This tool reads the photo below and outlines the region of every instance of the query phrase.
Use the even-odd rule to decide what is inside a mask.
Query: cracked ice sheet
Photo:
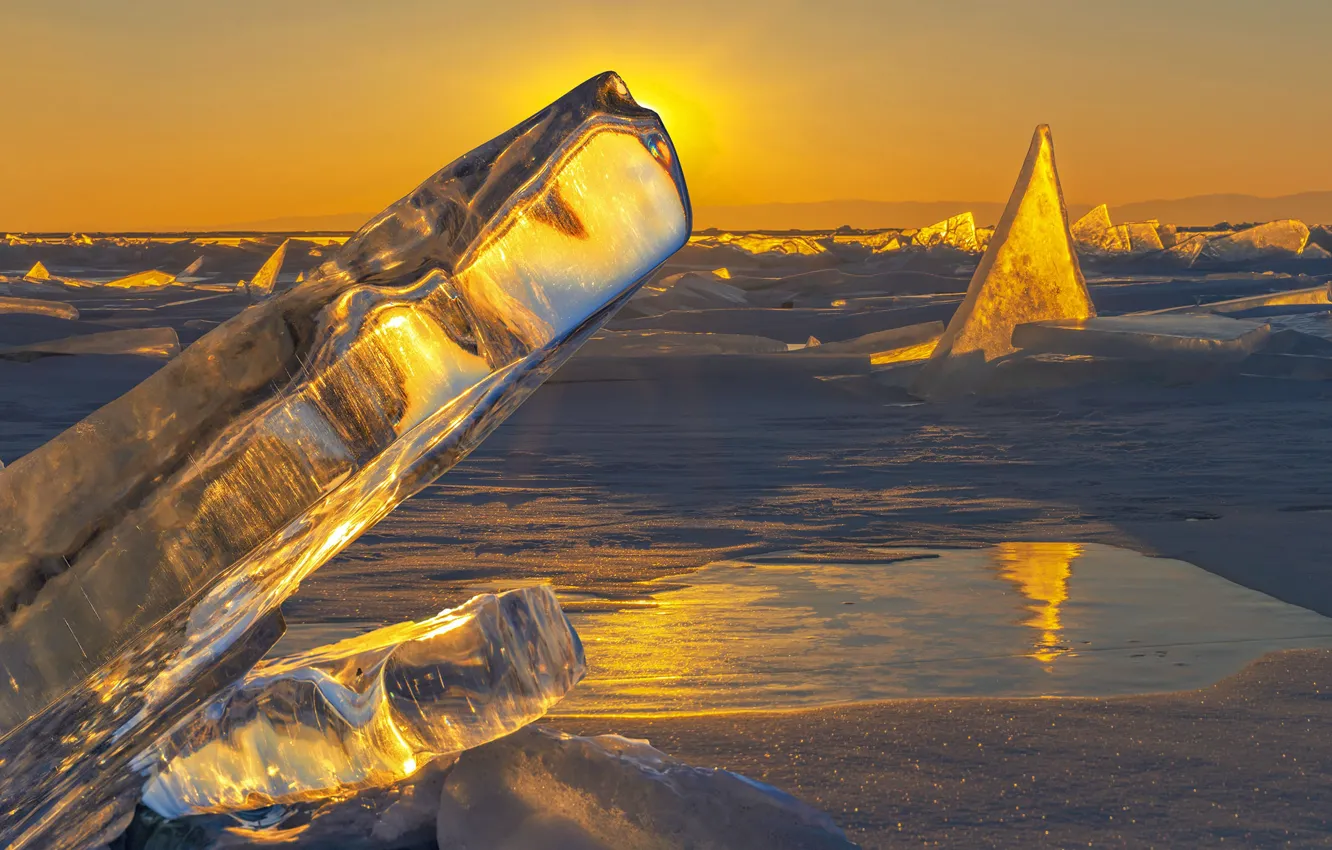
[[[7,468],[0,482],[0,650],[8,675],[0,679],[0,727],[11,733],[0,744],[0,809],[14,813],[0,833],[6,847],[74,847],[99,831],[133,796],[124,764],[222,683],[207,678],[220,661],[248,647],[246,635],[271,616],[299,582],[408,497],[469,453],[630,296],[642,278],[686,241],[689,206],[672,147],[655,114],[636,105],[617,76],[607,74],[590,81],[509,132],[453,163],[375,219],[301,285],[241,314],[195,343],[134,390]],[[49,499],[23,498],[39,486]]]

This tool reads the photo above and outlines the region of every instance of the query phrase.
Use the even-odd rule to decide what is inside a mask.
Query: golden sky
[[[639,100],[660,110],[676,142],[696,206],[844,199],[1004,201],[1037,122],[1052,124],[1065,192],[1070,201],[1116,203],[1218,192],[1275,195],[1332,188],[1332,110],[1327,107],[1326,41],[1332,30],[1332,3],[1325,0],[954,0],[597,2],[345,0],[0,0],[0,76],[8,125],[0,135],[0,230],[121,230],[219,226],[282,217],[377,211],[453,158],[500,132],[599,70],[618,70]]]

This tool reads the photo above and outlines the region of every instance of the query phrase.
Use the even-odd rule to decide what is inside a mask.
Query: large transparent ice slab
[[[1303,250],[1308,240],[1310,230],[1304,223],[1297,220],[1277,220],[1258,225],[1232,234],[1209,240],[1203,247],[1199,260],[1220,263],[1232,263],[1247,262],[1255,260],[1298,256]]]
[[[480,596],[424,621],[391,626],[332,645],[261,663],[240,683],[198,709],[158,742],[135,766],[150,776],[145,785],[143,802],[164,817],[233,811],[336,797],[402,780],[436,757],[456,754],[510,733],[541,717],[584,676],[586,668],[581,645],[549,586],[539,586]]]
[[[0,346],[0,359],[26,361],[48,356],[87,355],[129,355],[170,359],[180,352],[179,338],[175,330],[169,327],[107,331],[43,341],[14,346]]]
[[[0,314],[26,314],[39,315],[72,320],[78,320],[80,311],[74,306],[64,302],[33,298],[0,296]]]
[[[61,840],[88,834],[81,816],[94,801],[126,792],[121,766],[189,708],[180,697],[311,573],[395,507],[469,453],[631,295],[639,281],[687,241],[690,209],[673,148],[656,114],[637,105],[618,76],[606,74],[589,81],[503,135],[452,163],[374,219],[298,286],[250,308],[199,339],[143,383],[0,474],[0,690],[0,810],[17,813],[0,825],[0,845],[52,847],[57,823]],[[37,742],[20,726],[42,711],[62,716],[59,733]]]
[[[1332,310],[1332,286],[1326,283],[1319,286],[1258,295],[1204,304],[1182,306],[1153,311],[1147,315],[1184,314],[1206,314],[1235,315],[1269,308],[1274,314],[1282,308],[1291,308],[1291,313],[1305,307]]]
[[[1182,358],[1193,359],[1240,360],[1262,347],[1272,332],[1270,326],[1262,322],[1235,319],[1217,315],[1170,314],[1166,315],[1138,315],[1038,322],[1018,326],[1013,333],[1013,343],[1027,352],[1143,359]]]

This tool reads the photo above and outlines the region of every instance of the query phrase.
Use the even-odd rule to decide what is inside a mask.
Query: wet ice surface
[[[663,714],[801,708],[885,699],[954,696],[1106,696],[1192,689],[1212,684],[1272,650],[1332,646],[1332,620],[1218,577],[1187,563],[1100,544],[1008,543],[980,549],[866,548],[841,557],[793,552],[719,562],[692,573],[657,580],[643,599],[609,612],[590,605],[570,616],[586,647],[590,676],[555,710],[556,714]],[[280,647],[297,649],[358,633],[366,624],[292,624]],[[576,608],[580,594],[565,601]]]

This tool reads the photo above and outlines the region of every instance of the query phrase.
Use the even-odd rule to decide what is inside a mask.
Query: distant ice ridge
[[[582,678],[586,670],[582,647],[549,586],[537,586],[475,597],[466,604],[423,621],[390,626],[332,645],[260,663],[242,681],[194,711],[135,763],[149,777],[142,802],[167,818],[232,811],[335,797],[401,780],[437,757],[453,755],[511,733],[542,716]]]
[[[618,76],[605,73],[438,173],[377,217],[298,286],[248,309],[194,343],[139,386],[7,468],[0,480],[0,806],[0,846],[75,849],[114,826],[138,793],[127,763],[200,703],[247,671],[282,631],[278,607],[302,580],[394,508],[469,453],[630,296],[643,278],[687,240],[691,210],[673,148],[656,114],[637,105]]]

